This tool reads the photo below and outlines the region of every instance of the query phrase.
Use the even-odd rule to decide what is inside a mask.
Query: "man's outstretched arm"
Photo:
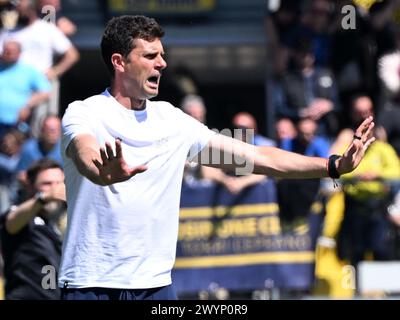
[[[67,156],[71,158],[80,173],[94,183],[103,186],[109,185],[127,180],[137,174],[147,170],[147,166],[140,166],[133,168],[128,167],[123,157],[122,150],[121,141],[116,138],[115,145],[115,153],[110,143],[105,143],[105,148],[100,146],[95,138],[88,134],[82,134],[75,137],[69,145],[67,149]]]
[[[293,178],[313,178],[328,177],[327,162],[327,158],[309,157],[272,147],[256,147],[234,139],[220,135],[215,135],[210,141],[207,147],[203,150],[198,158],[201,164],[209,166],[222,168],[226,170],[236,170],[241,169],[241,174],[248,174],[252,173],[268,175],[272,177]],[[336,169],[340,175],[352,171],[357,167],[364,155],[368,147],[375,139],[372,135],[372,130],[374,126],[372,116],[364,121],[356,131],[354,139],[344,154],[336,160],[334,164]]]

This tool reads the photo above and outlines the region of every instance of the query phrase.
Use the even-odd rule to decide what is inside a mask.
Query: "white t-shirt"
[[[0,38],[0,51],[3,51],[3,44],[5,40],[12,39],[17,41],[21,44],[22,50],[20,58],[20,62],[31,65],[43,73],[53,65],[53,57],[54,53],[59,54],[64,54],[72,45],[70,41],[54,24],[39,19],[30,25],[21,29],[11,30],[13,31],[4,32]]]
[[[214,132],[167,102],[155,102],[147,100],[145,109],[141,111],[129,110],[119,104],[107,91],[101,95],[96,95],[85,100],[71,103],[67,109],[62,121],[63,125],[62,150],[66,180],[68,211],[68,225],[64,242],[62,259],[59,275],[59,286],[63,286],[66,280],[70,288],[97,287],[130,289],[159,287],[171,284],[171,272],[175,259],[178,231],[180,192],[184,166],[190,151],[190,157],[194,157],[207,144]],[[121,138],[123,155],[130,167],[147,164],[148,170],[131,178],[127,181],[104,187],[95,184],[79,174],[72,160],[65,155],[65,150],[73,138],[82,133],[92,134],[102,147],[107,140],[115,147],[115,138]]]

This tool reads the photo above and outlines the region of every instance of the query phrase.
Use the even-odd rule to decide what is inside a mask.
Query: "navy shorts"
[[[90,288],[62,288],[62,292],[61,296],[62,300],[177,300],[177,296],[171,284],[167,286],[147,289],[122,289],[100,288],[96,287]]]

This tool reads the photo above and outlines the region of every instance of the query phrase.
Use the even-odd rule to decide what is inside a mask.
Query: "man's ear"
[[[111,61],[114,67],[114,70],[120,72],[124,72],[124,68],[125,64],[124,59],[122,55],[118,53],[113,53],[111,57]]]

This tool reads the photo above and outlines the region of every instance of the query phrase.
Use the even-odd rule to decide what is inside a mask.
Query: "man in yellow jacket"
[[[377,140],[367,151],[364,158],[356,170],[341,177],[345,196],[345,212],[339,237],[339,257],[349,259],[354,266],[364,259],[366,252],[372,252],[375,260],[385,260],[389,257],[387,238],[388,229],[387,208],[391,182],[398,181],[400,177],[400,161],[394,149],[390,144]],[[359,95],[352,100],[352,117],[354,125],[373,114],[373,105],[371,100],[368,96]],[[339,135],[330,152],[340,152],[347,140],[352,138],[354,133],[353,129],[344,129]]]

